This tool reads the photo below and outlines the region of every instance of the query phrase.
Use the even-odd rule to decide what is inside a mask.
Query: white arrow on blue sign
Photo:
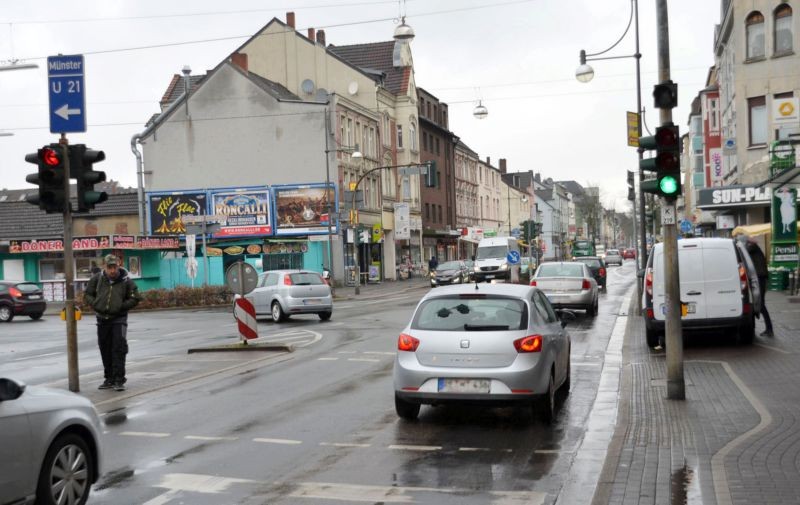
[[[680,229],[682,233],[687,234],[691,232],[692,230],[692,223],[688,220],[683,219],[685,220],[682,220],[680,225]]]
[[[509,251],[506,258],[508,262],[509,263],[514,265],[519,263],[520,261],[520,253],[517,251],[511,250],[513,251]]]
[[[60,55],[58,56],[49,56],[47,60],[50,132],[55,133],[86,132],[86,110],[84,88],[84,55]]]

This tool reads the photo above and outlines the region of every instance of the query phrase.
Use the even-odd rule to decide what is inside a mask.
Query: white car
[[[269,315],[276,322],[282,322],[291,315],[306,314],[317,314],[322,321],[326,321],[331,318],[333,309],[332,295],[330,287],[318,272],[299,270],[273,270],[260,274],[256,288],[245,296],[255,307],[256,316]]]
[[[83,505],[88,498],[91,486],[100,476],[101,437],[102,428],[94,407],[88,399],[67,391],[42,387],[30,387],[8,378],[0,378],[0,503],[26,503]]]

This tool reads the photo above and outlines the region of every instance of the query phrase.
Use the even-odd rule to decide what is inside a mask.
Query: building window
[[[440,155],[440,142],[438,137],[436,137],[435,140],[435,153],[438,155]]]
[[[782,4],[776,8],[774,12],[775,22],[774,27],[775,31],[774,36],[774,50],[775,54],[783,54],[791,52],[793,48],[792,17],[792,10],[790,6],[786,4]]]
[[[346,134],[346,138],[345,142],[347,147],[354,147],[353,132],[353,122],[351,118],[347,118]]]
[[[390,144],[390,119],[388,114],[384,113],[383,118],[383,145],[388,147]]]
[[[749,146],[765,145],[767,142],[767,114],[765,100],[765,96],[748,98],[749,122]]]
[[[759,12],[754,10],[746,19],[746,57],[748,60],[762,58],[765,56],[764,16]]]
[[[430,210],[429,203],[425,203],[425,218],[426,220],[430,220]]]
[[[447,122],[447,113],[445,109],[443,107],[442,112],[442,119],[441,126],[446,129],[447,127],[448,129]]]
[[[423,149],[424,151],[428,151],[428,136],[426,132],[423,132],[422,138],[423,140]]]
[[[443,222],[442,211],[442,206],[440,205],[438,205],[438,220],[441,224]]]
[[[412,121],[409,126],[410,148],[414,152],[418,151],[418,147],[417,132],[416,124]]]
[[[718,133],[719,129],[719,100],[715,98],[709,100],[709,128],[710,132]]]
[[[398,150],[403,148],[403,136],[402,125],[397,125],[397,146]]]

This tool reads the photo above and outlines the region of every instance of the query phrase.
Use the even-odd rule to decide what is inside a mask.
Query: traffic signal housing
[[[655,172],[657,178],[641,182],[642,191],[658,195],[670,200],[676,199],[682,192],[680,168],[680,135],[678,126],[671,123],[656,128],[655,135],[639,139],[640,147],[646,150],[655,150],[655,156],[648,159],[640,160],[640,167],[645,171]]]
[[[63,213],[68,201],[65,194],[64,167],[65,160],[63,147],[58,143],[43,147],[36,152],[25,155],[25,161],[36,164],[38,168],[37,173],[26,175],[26,181],[39,187],[37,194],[26,196],[26,201],[49,213]]]
[[[93,165],[104,160],[105,156],[104,152],[90,149],[83,144],[70,145],[70,173],[71,177],[76,179],[78,207],[78,212],[84,212],[94,209],[95,205],[103,202],[108,199],[107,193],[99,191],[95,191],[94,186],[99,183],[106,181],[106,174],[102,171],[94,171]]]
[[[627,171],[628,196],[627,199],[630,201],[635,201],[635,190],[634,173],[631,171]]]

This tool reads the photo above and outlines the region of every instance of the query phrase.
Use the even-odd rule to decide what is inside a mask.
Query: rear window
[[[289,274],[289,276],[293,285],[319,285],[324,283],[320,275],[316,273],[292,273],[294,274]]]
[[[424,301],[416,312],[411,328],[421,330],[446,331],[509,331],[527,329],[527,305],[522,300],[515,298],[498,297],[474,298],[461,298],[457,296],[434,298]]]
[[[22,283],[15,286],[18,290],[24,294],[33,293],[41,290],[38,285],[31,283]]]
[[[619,255],[619,251],[614,249],[610,249],[612,250],[608,250],[607,253],[609,255]]]
[[[597,259],[581,260],[577,260],[587,265],[588,267],[593,268],[599,268],[602,266],[600,262],[601,261]]]
[[[546,264],[541,266],[537,274],[537,277],[583,277],[583,270],[582,265],[573,263],[574,264]]]

